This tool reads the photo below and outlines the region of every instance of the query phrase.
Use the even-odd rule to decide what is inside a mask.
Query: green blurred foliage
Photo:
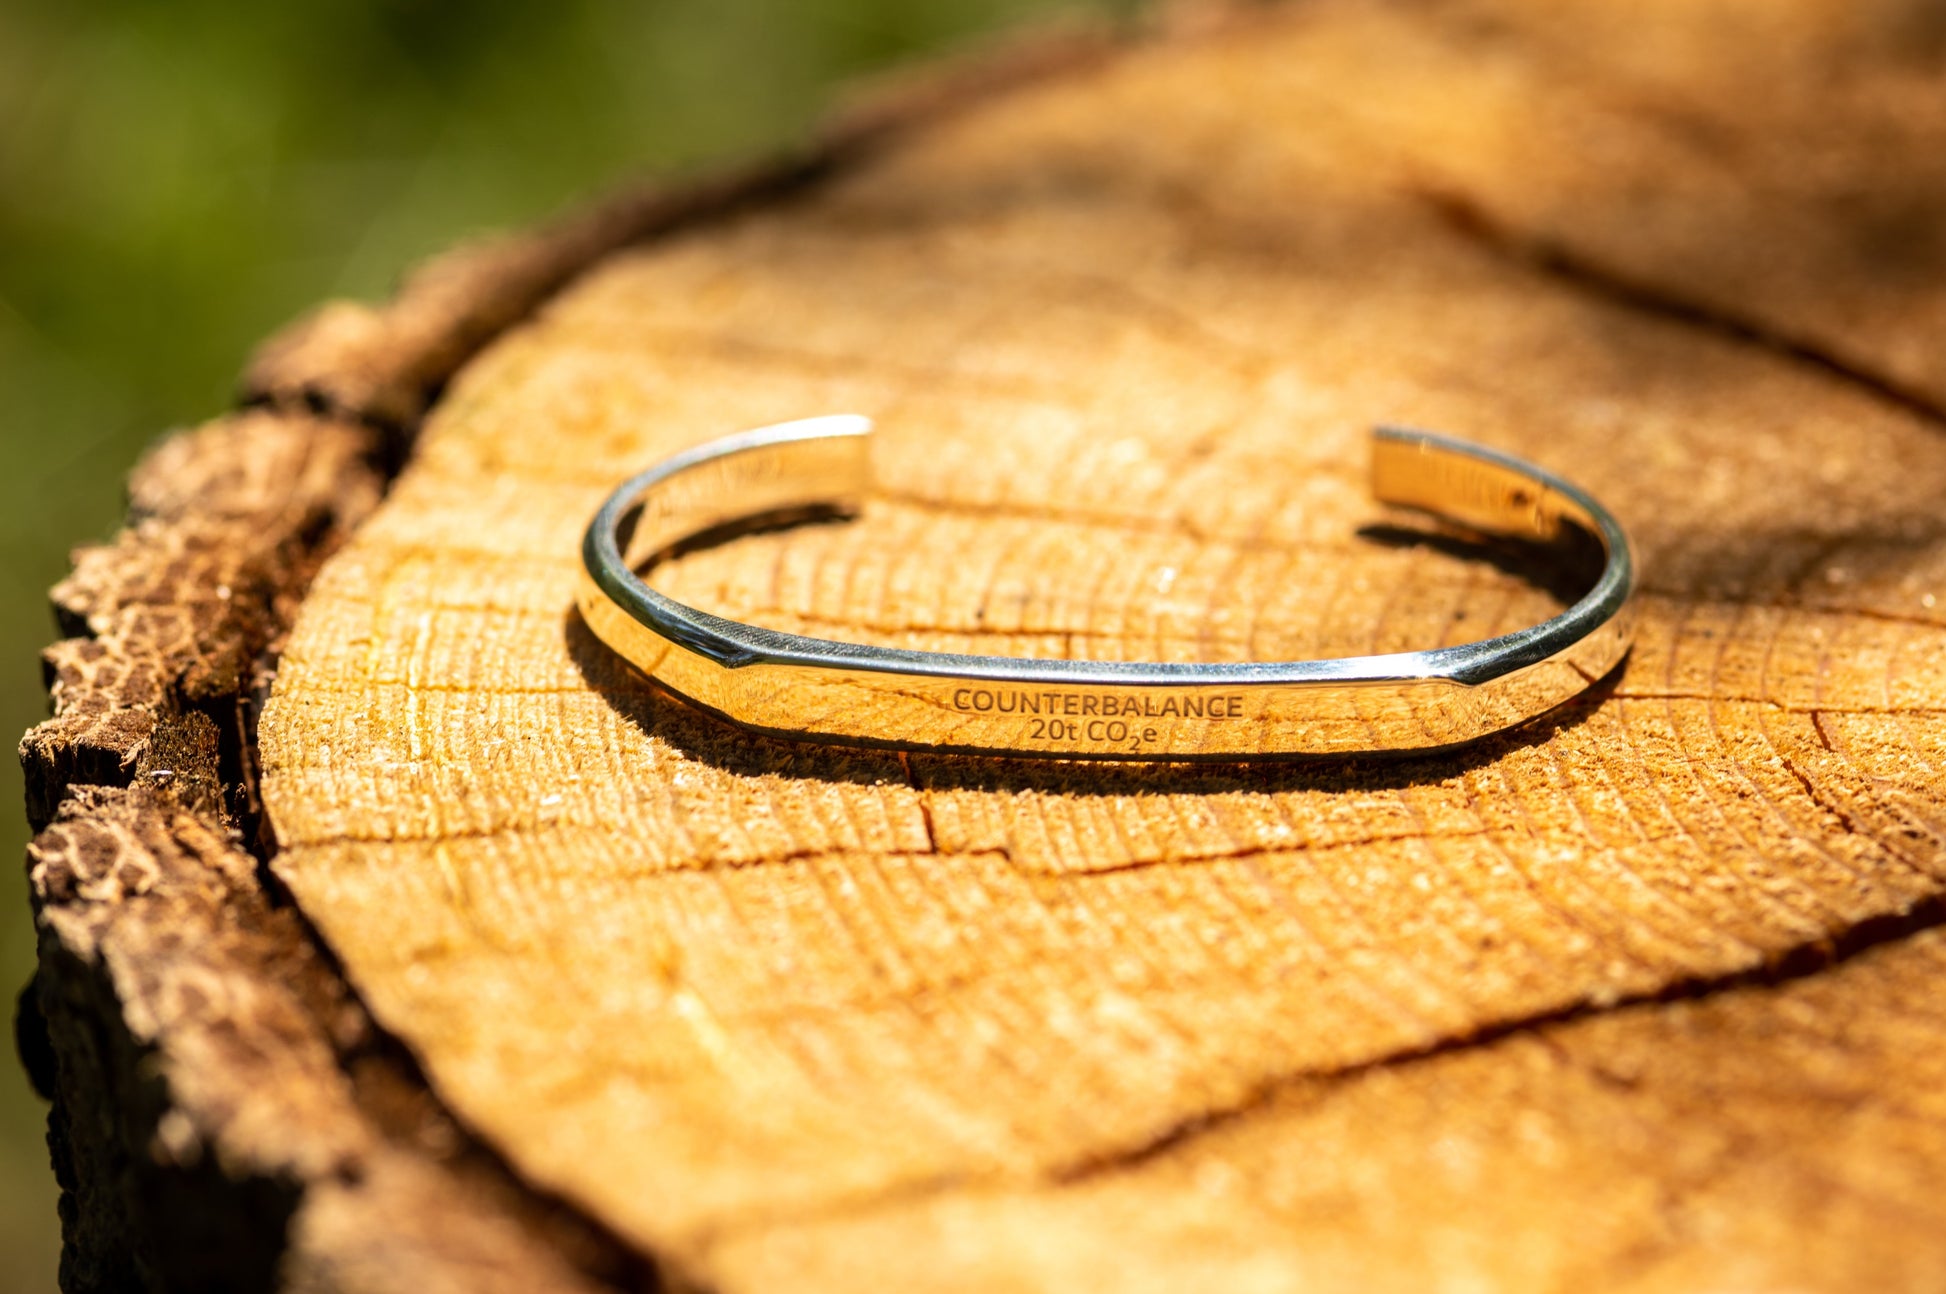
[[[251,344],[327,295],[382,296],[404,266],[476,231],[524,223],[635,175],[768,148],[805,130],[836,81],[1058,7],[1117,11],[1115,0],[559,0],[555,3],[313,0],[247,5],[228,0],[0,0],[0,627],[0,727],[18,733],[46,712],[35,652],[51,635],[44,590],[65,571],[70,545],[107,536],[121,513],[121,481],[142,446],[162,430],[220,412]],[[57,1236],[39,1105],[10,1054],[0,1064],[0,1291],[52,1289]],[[30,974],[32,937],[19,870],[0,878],[0,986],[10,995]],[[17,860],[26,841],[20,782],[12,764],[0,798],[0,839]]]

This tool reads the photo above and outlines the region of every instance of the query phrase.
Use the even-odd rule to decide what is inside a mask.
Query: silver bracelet
[[[1559,615],[1519,631],[1473,643],[1409,652],[1290,662],[1200,664],[1031,659],[895,649],[784,633],[709,614],[655,591],[636,572],[637,565],[685,539],[749,517],[814,507],[854,505],[871,488],[868,418],[837,416],[790,422],[712,441],[663,462],[624,483],[602,506],[585,534],[578,607],[600,640],[668,688],[747,729],[785,738],[914,749],[1059,758],[1226,760],[1454,746],[1526,721],[1581,693],[1623,659],[1631,640],[1634,571],[1630,544],[1618,521],[1582,489],[1509,455],[1430,433],[1378,427],[1372,439],[1371,487],[1376,500],[1429,513],[1487,535],[1558,542],[1577,529],[1599,541],[1607,560],[1592,590]]]

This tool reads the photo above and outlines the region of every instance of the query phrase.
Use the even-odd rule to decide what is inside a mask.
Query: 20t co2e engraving
[[[953,709],[969,715],[1014,715],[1028,717],[1021,734],[1029,749],[1041,743],[1083,743],[1099,753],[1138,757],[1157,747],[1165,730],[1149,720],[1245,718],[1247,700],[1243,692],[1190,692],[1120,696],[1112,692],[1055,691],[1043,692],[1018,688],[963,687],[953,691]]]
[[[604,504],[585,533],[578,606],[587,624],[605,643],[666,686],[748,729],[788,738],[923,749],[1065,758],[1231,760],[1452,746],[1521,723],[1580,693],[1619,662],[1630,647],[1635,573],[1629,541],[1617,520],[1578,487],[1510,456],[1435,434],[1382,427],[1372,433],[1372,490],[1378,501],[1424,511],[1485,534],[1549,542],[1585,532],[1601,544],[1606,562],[1592,589],[1561,614],[1526,629],[1469,644],[1411,652],[1292,662],[1197,664],[1024,659],[895,649],[782,633],[718,617],[666,597],[636,574],[637,564],[687,538],[750,516],[853,503],[870,490],[869,419],[835,416],[787,423],[720,439],[676,456],[625,482]]]

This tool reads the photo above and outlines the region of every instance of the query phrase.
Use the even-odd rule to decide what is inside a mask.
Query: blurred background
[[[162,431],[221,412],[251,345],[326,296],[383,297],[404,267],[471,234],[531,221],[629,178],[778,145],[805,131],[838,82],[1058,10],[1119,14],[1130,0],[557,0],[549,5],[483,0],[461,7],[420,0],[292,0],[247,6],[231,0],[0,0],[0,629],[0,728],[15,736],[46,714],[36,651],[54,635],[44,591],[65,572],[70,546],[110,535],[122,511],[121,481],[141,449]],[[58,1244],[54,1190],[43,1142],[44,1112],[8,1046],[0,1056],[0,1293],[53,1290]],[[18,763],[7,760],[0,820],[0,982],[7,1014],[34,961],[21,860],[27,836]]]

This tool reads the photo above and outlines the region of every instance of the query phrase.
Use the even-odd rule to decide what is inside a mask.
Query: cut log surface
[[[645,1259],[671,1284],[719,1289],[1930,1290],[1946,1284],[1946,937],[1946,323],[1946,16],[1920,0],[1462,0],[1439,4],[1324,1],[1188,20],[1128,48],[975,94],[791,180],[586,225],[565,241],[475,262],[460,309],[331,316],[264,355],[251,380],[274,407],[302,395],[356,421],[423,428],[384,503],[352,507],[284,642],[255,744],[281,911],[258,975],[293,998],[288,1091],[323,1092],[366,1046],[439,1131],[402,1134],[359,1084],[241,1131],[217,1115],[265,1094],[175,1098],[203,1140],[319,1197],[294,1241],[323,1286],[388,1289],[387,1244],[464,1288],[469,1227],[498,1238],[515,1288],[627,1284]],[[927,649],[1096,659],[1277,660],[1467,642],[1549,615],[1560,589],[1526,568],[1398,526],[1363,496],[1364,430],[1376,420],[1430,426],[1511,451],[1573,476],[1629,523],[1646,570],[1637,647],[1616,675],[1529,727],[1441,756],[1225,766],[1120,766],[841,749],[752,737],[659,690],[589,635],[571,610],[581,528],[618,479],[671,452],[740,427],[840,410],[875,416],[877,488],[856,519],[744,535],[666,563],[655,582],[709,610],[795,632]],[[38,848],[37,897],[66,956],[88,957],[128,880],[80,843],[119,820],[149,860],[196,854],[262,906],[245,853],[193,834],[197,804],[141,781],[133,790],[72,792]],[[102,724],[151,721],[73,704],[48,742],[130,749]],[[383,1194],[296,1154],[320,1146],[389,1168]],[[187,1075],[200,1063],[146,1016],[128,1027]],[[188,816],[172,836],[132,811],[159,795]],[[323,988],[277,984],[294,957]]]

